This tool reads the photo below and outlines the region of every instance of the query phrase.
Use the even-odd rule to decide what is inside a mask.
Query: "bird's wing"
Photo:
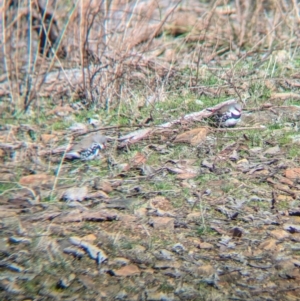
[[[90,146],[93,142],[93,137],[87,136],[77,143],[71,148],[71,152],[79,152],[90,147]]]
[[[107,141],[107,137],[100,134],[97,134],[91,137],[92,138],[92,142],[101,144],[105,144]]]

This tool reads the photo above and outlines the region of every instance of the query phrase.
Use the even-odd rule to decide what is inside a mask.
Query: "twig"
[[[258,125],[260,126],[247,127],[243,127],[227,128],[215,128],[211,130],[216,131],[222,131],[220,132],[234,131],[251,130],[265,130],[266,128],[266,126],[262,125]]]

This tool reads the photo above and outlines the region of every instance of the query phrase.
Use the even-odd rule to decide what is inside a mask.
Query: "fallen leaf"
[[[153,228],[157,229],[166,230],[174,230],[174,218],[166,217],[152,217],[152,218],[149,222],[153,227]]]
[[[141,153],[137,153],[132,159],[132,164],[135,165],[141,165],[145,163],[146,161],[146,157]]]
[[[126,277],[127,276],[131,276],[135,275],[140,274],[140,272],[139,268],[135,265],[131,264],[123,267],[117,270],[114,270],[113,273],[116,276],[122,276]]]
[[[82,240],[89,242],[92,242],[96,240],[98,238],[93,234],[87,234],[89,235],[84,235],[86,236],[82,237]]]
[[[285,170],[285,176],[290,179],[296,179],[300,178],[300,168],[289,168]]]
[[[280,201],[293,201],[293,197],[292,196],[284,195],[278,195],[277,200]]]
[[[173,207],[171,203],[166,197],[162,196],[157,196],[149,200],[149,203],[152,208],[157,208],[163,210],[168,211],[173,209]]]
[[[117,214],[113,212],[101,210],[90,210],[82,212],[82,219],[88,221],[94,221],[98,222],[107,221],[112,221],[117,219]]]
[[[45,144],[52,143],[56,141],[57,141],[57,135],[51,134],[42,134],[41,137],[41,141]]]
[[[283,184],[290,185],[288,186],[293,186],[294,185],[293,181],[287,178],[283,177],[279,177],[279,181]],[[299,175],[300,177],[300,174]]]
[[[199,221],[201,219],[202,213],[200,212],[191,212],[193,213],[189,213],[187,216],[187,220],[189,221],[196,222],[194,221]]]
[[[55,177],[50,175],[44,174],[37,174],[33,175],[23,176],[19,181],[20,184],[26,186],[39,186],[45,184],[50,184],[54,181]]]
[[[106,193],[109,193],[113,191],[113,188],[110,183],[104,181],[100,183],[99,186],[99,187],[96,188],[100,190],[101,190]]]
[[[190,179],[195,177],[199,174],[195,173],[181,173],[180,175],[179,173],[176,177],[176,179],[184,180],[186,179]]]
[[[199,267],[198,267],[197,271],[197,275],[205,276],[209,276],[214,274],[215,272],[215,270],[213,266],[208,264],[209,265],[203,265]]]
[[[208,128],[203,127],[201,128],[196,128],[178,135],[175,139],[174,142],[177,143],[189,143],[192,145],[197,145],[201,143],[202,142],[204,142],[208,133]]]
[[[261,244],[260,242],[259,248],[260,248],[267,251],[272,251],[276,249],[276,246],[277,240],[271,238],[264,240]]]
[[[120,214],[118,218],[118,221],[122,222],[122,224],[125,224],[123,225],[133,223],[138,219],[136,217],[129,214]]]
[[[287,231],[280,229],[276,229],[278,230],[274,230],[270,232],[270,235],[278,240],[282,240],[289,237],[290,235]]]
[[[136,209],[134,212],[135,215],[140,218],[142,217],[146,217],[148,212],[149,211],[145,208],[138,208],[140,209]]]
[[[1,207],[0,216],[1,219],[11,217],[17,216],[17,213],[12,211],[5,210],[2,208]]]

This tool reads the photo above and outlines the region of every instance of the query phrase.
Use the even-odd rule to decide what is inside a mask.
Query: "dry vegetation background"
[[[300,259],[299,104],[300,95],[299,4],[296,0],[175,1],[171,0],[44,1],[2,0],[1,4],[0,121],[0,300],[175,300],[300,300]],[[244,107],[242,127],[227,131],[209,130],[206,123],[200,127],[182,116],[219,103],[228,98],[236,98]],[[109,146],[102,159],[89,162],[64,162],[63,157],[67,146],[88,133],[99,131],[109,137]]]
[[[176,89],[180,92],[191,90],[212,95],[235,95],[249,89],[249,79],[244,80],[247,74],[236,72],[235,66],[246,60],[253,60],[253,69],[244,72],[255,72],[256,65],[267,59],[274,51],[283,50],[287,52],[277,59],[285,61],[285,56],[294,57],[298,44],[298,35],[299,9],[296,1],[195,1],[90,1],[64,2],[50,1],[30,2],[13,0],[3,1],[2,12],[2,24],[1,71],[2,75],[1,96],[9,96],[11,110],[27,109],[32,105],[43,103],[42,98],[50,96],[58,102],[67,98],[69,102],[80,99],[90,105],[101,107],[117,105],[121,100],[125,102],[132,97],[132,88],[139,88],[141,99],[154,98],[162,101],[166,92]],[[207,66],[219,68],[223,65],[227,67],[222,71],[215,71],[224,82],[224,86],[209,91],[202,86],[203,76],[207,78]],[[258,74],[257,80],[261,80]]]

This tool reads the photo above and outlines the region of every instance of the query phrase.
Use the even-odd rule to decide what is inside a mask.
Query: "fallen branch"
[[[224,102],[218,104],[213,107],[207,108],[199,112],[196,112],[188,114],[176,120],[162,124],[162,125],[157,126],[160,127],[166,128],[171,127],[176,124],[180,124],[183,122],[194,122],[202,120],[203,118],[207,118],[213,115],[214,114],[213,112],[217,111],[221,108],[226,105],[229,105],[236,102],[236,99],[231,99]]]
[[[212,130],[215,131],[222,131],[220,132],[234,131],[251,130],[265,130],[266,128],[266,126],[262,125],[258,125],[260,126],[247,127],[243,127],[227,128],[216,128]]]
[[[119,147],[124,147],[137,142],[141,140],[149,137],[152,133],[166,129],[170,128],[175,125],[190,122],[194,122],[202,120],[203,118],[207,118],[213,115],[215,111],[219,110],[221,108],[226,105],[229,105],[236,102],[236,99],[231,99],[224,102],[220,103],[213,107],[205,109],[201,111],[188,114],[178,119],[160,125],[155,127],[143,129],[138,130],[125,135],[119,138],[120,143]]]

